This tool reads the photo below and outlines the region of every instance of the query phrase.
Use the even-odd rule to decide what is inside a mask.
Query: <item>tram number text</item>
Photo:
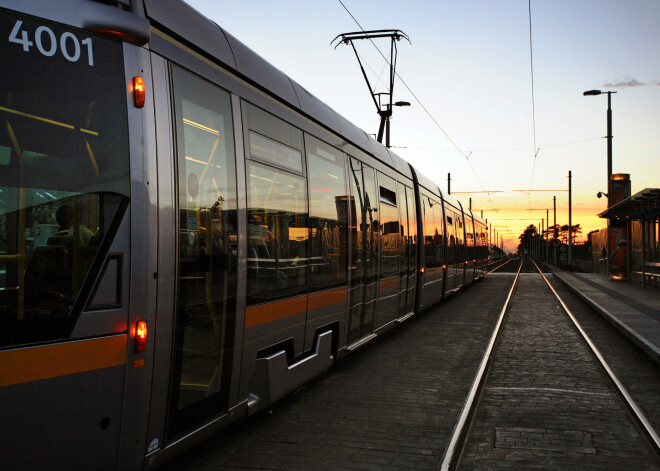
[[[57,53],[58,47],[65,59],[71,62],[78,62],[84,54],[85,45],[87,50],[87,57],[89,66],[93,66],[93,51],[91,38],[86,38],[80,41],[77,36],[70,32],[66,32],[61,35],[58,41],[55,33],[48,26],[41,26],[37,27],[34,33],[34,42],[30,40],[30,36],[27,30],[21,30],[22,21],[17,20],[9,36],[9,42],[20,44],[25,52],[29,52],[31,47],[35,46],[41,54],[47,57],[52,57]]]

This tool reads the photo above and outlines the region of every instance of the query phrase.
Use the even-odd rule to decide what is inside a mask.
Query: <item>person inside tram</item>
[[[72,216],[70,206],[66,204],[62,204],[57,210],[55,216],[59,227],[58,232],[49,238],[47,242],[48,245],[70,245],[72,242],[72,238],[74,233],[74,229],[72,226]],[[81,224],[78,227],[78,235],[81,246],[89,246],[95,235],[89,228]]]

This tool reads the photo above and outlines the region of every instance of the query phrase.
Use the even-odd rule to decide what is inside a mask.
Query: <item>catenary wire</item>
[[[470,154],[463,151],[440,125],[434,117],[403,79],[398,72],[394,72],[404,86],[436,126],[450,142],[465,158],[472,172],[483,190],[485,191],[485,188],[473,166],[469,159]],[[364,32],[365,30],[346,6],[342,0],[338,0],[342,6],[362,31]],[[370,39],[372,44],[387,63],[389,64],[389,62],[377,45]],[[494,209],[495,205],[489,194],[488,198]]]

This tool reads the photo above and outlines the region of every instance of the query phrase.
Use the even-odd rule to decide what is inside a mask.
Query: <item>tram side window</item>
[[[348,243],[348,205],[352,202],[347,192],[344,155],[339,151],[313,137],[306,135],[309,183],[309,207],[311,235],[310,274],[310,289],[321,289],[329,287],[345,285],[347,281]]]
[[[126,97],[121,43],[93,36],[94,56],[104,58],[90,67],[87,60],[71,62],[59,53],[51,57],[38,53],[26,53],[20,45],[10,41],[0,42],[0,55],[3,59],[3,70],[0,80],[0,348],[10,346],[69,338],[85,299],[127,207],[130,190]],[[20,15],[4,13],[0,16],[0,30],[9,31],[20,21],[25,32],[47,27],[57,38],[80,33],[70,28]]]
[[[278,169],[255,162],[248,162],[248,274],[247,301],[249,305],[257,304],[279,298],[305,294],[307,287],[307,276],[309,232],[306,183],[304,178]]]
[[[429,197],[423,195],[421,196],[422,206],[422,211],[424,235],[424,255],[425,267],[430,268],[435,266],[435,230],[433,204]]]
[[[302,130],[243,100],[241,104],[246,144],[248,199],[248,270],[247,303],[252,305],[280,298],[304,294],[307,290],[308,276],[309,239],[308,204],[304,162],[304,138]]]
[[[456,263],[455,246],[456,241],[455,239],[455,235],[454,218],[453,214],[450,210],[446,209],[446,219],[447,241],[447,265]]]
[[[303,132],[297,128],[243,100],[242,110],[245,129],[250,130],[246,133],[247,139],[246,147],[249,151],[249,157],[302,174],[303,170],[302,154],[303,150]]]
[[[461,215],[456,215],[456,221],[458,221],[456,228],[456,261],[459,263],[463,263],[466,259],[465,245],[464,236],[464,227]]]
[[[399,277],[401,226],[397,207],[396,188],[396,182],[391,178],[378,172],[381,229],[380,274],[381,278],[394,277]]]
[[[434,229],[433,243],[434,245],[434,262],[435,266],[442,266],[444,259],[444,239],[443,216],[443,209],[441,203],[434,203],[433,207],[435,224]]]

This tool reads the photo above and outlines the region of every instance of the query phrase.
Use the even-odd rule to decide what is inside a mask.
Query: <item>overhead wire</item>
[[[529,26],[530,63],[531,85],[532,117],[533,133],[534,153],[534,157],[529,188],[531,193],[534,176],[537,157],[540,150],[537,146],[536,139],[535,105],[534,82],[533,55],[532,29],[531,0],[528,0]],[[531,195],[528,199],[528,204],[531,208]]]
[[[562,143],[539,146],[538,150],[550,148],[570,145],[597,140],[605,139],[607,137],[598,137],[596,138],[591,138],[573,141]],[[528,151],[533,149],[526,146],[526,148],[495,149],[472,150],[471,153],[486,153],[505,152]],[[397,148],[413,150],[426,150],[444,152],[458,152],[457,150],[453,149],[430,148],[422,147],[400,146],[390,146],[393,148]]]
[[[485,188],[474,168],[470,160],[470,154],[463,151],[447,133],[420,100],[403,79],[399,73],[395,71],[395,74],[408,91],[436,126],[456,149],[464,156],[472,172],[483,190],[485,191]],[[338,0],[342,6],[362,31],[365,32],[365,30],[346,6],[342,0]],[[386,62],[389,64],[389,61],[370,37],[369,40]],[[488,198],[494,209],[495,206],[489,194]]]

